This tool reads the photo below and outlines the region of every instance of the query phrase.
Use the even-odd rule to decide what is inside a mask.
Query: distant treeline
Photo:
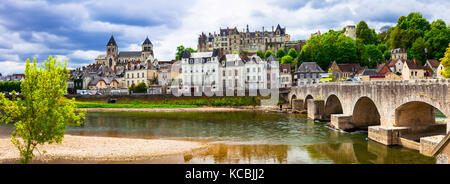
[[[21,92],[21,82],[19,81],[0,81],[0,92],[13,92],[11,91]]]

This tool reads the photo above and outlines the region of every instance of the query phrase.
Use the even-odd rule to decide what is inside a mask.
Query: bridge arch
[[[304,102],[304,109],[308,109],[308,101],[309,99],[313,99],[315,98],[311,95],[309,94],[305,97]]]
[[[366,96],[364,96],[359,98],[353,107],[353,123],[359,128],[366,128],[369,126],[376,125],[380,125],[380,114],[376,105],[372,99]]]
[[[394,126],[401,127],[407,127],[416,126],[429,125],[436,124],[436,113],[438,109],[448,120],[449,116],[449,112],[444,110],[448,110],[448,107],[443,106],[438,102],[426,96],[419,96],[415,95],[413,96],[409,96],[402,99],[399,104],[394,110],[395,114],[395,122],[393,122]]]
[[[342,104],[340,100],[336,95],[332,94],[333,95],[328,96],[327,100],[326,98],[325,107],[324,109],[325,115],[328,118],[332,117],[331,116],[331,114],[343,114],[343,108]]]

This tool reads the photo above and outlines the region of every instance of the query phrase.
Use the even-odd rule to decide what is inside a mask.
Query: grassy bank
[[[139,103],[127,104],[122,104],[102,103],[78,103],[80,102],[76,103],[77,108],[190,108],[199,107],[196,105],[181,105],[163,104],[143,104]]]
[[[102,99],[76,99],[76,103],[78,108],[186,108],[204,106],[256,106],[260,105],[260,102],[263,97],[184,97],[176,98],[146,99],[147,98],[140,99],[136,99],[125,97],[117,99],[116,103],[107,103]]]

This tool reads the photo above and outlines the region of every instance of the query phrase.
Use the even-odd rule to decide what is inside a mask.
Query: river
[[[391,164],[398,163],[431,164],[437,161],[433,158],[424,156],[416,151],[398,147],[388,147],[367,139],[367,132],[357,132],[349,133],[337,131],[329,128],[325,122],[315,122],[302,115],[294,114],[255,112],[226,112],[220,113],[178,112],[174,113],[170,112],[165,113],[157,112],[88,112],[86,118],[84,126],[80,127],[69,127],[66,133],[76,135],[156,139],[154,138],[181,140],[204,141],[208,142],[211,146],[191,154],[166,156],[155,160],[139,161],[135,163],[294,163],[298,164],[321,163],[351,164],[355,163],[366,164],[374,163],[379,164]]]

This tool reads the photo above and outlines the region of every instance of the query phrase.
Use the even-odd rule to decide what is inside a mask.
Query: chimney
[[[272,32],[274,32],[274,26],[272,26]]]
[[[264,33],[264,25],[262,28],[262,32]]]
[[[413,59],[414,64],[416,64],[416,58]]]
[[[128,70],[130,70],[131,66],[131,64],[129,60],[128,62]]]
[[[117,72],[117,66],[114,66],[114,72]]]

